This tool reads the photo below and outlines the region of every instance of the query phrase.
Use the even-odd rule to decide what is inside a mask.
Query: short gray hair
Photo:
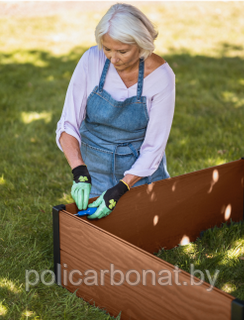
[[[113,5],[102,18],[98,24],[95,30],[95,36],[97,44],[99,49],[102,49],[102,37],[107,33],[115,40],[119,41],[126,44],[136,44],[140,49],[140,57],[145,59],[155,50],[154,41],[158,34],[158,33],[152,23],[140,10],[133,6],[128,4],[118,3]]]

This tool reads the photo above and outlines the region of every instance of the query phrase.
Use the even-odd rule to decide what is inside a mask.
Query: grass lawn
[[[190,272],[196,270],[200,270],[202,273],[195,271],[194,275],[199,278],[205,281],[209,283],[208,271],[213,280],[216,273],[216,281],[214,282],[214,286],[240,299],[244,300],[244,283],[243,279],[244,269],[244,223],[233,223],[232,221],[231,225],[223,224],[221,228],[216,227],[205,231],[202,238],[198,238],[194,243],[190,243],[184,246],[179,246],[170,250],[160,250],[156,255],[174,265],[176,265],[181,269]]]
[[[52,233],[52,221],[51,208],[57,204],[73,202],[70,195],[72,176],[70,169],[63,155],[57,147],[55,141],[56,124],[60,117],[66,90],[73,71],[84,51],[94,44],[94,30],[97,22],[113,2],[100,5],[70,4],[69,9],[66,4],[34,3],[8,4],[1,2],[0,10],[0,183],[0,318],[5,319],[99,319],[104,320],[113,319],[106,312],[88,304],[57,285],[45,286],[41,282],[26,291],[25,286],[25,270],[35,270],[40,274],[43,270],[53,270]],[[174,176],[238,159],[244,155],[243,130],[244,108],[244,48],[243,44],[244,24],[244,2],[153,3],[141,2],[137,4],[158,27],[159,36],[156,42],[156,52],[168,62],[176,74],[176,104],[174,120],[166,151],[169,173]],[[233,224],[208,231],[196,242],[167,251],[161,250],[157,255],[187,271],[192,263],[199,269],[208,269],[212,275],[215,269],[220,270],[216,286],[234,296],[244,300],[244,259],[244,224]],[[50,281],[50,277],[46,276],[46,282]]]

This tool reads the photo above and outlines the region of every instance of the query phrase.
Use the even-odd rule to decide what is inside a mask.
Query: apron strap
[[[142,58],[140,58],[139,69],[138,79],[137,90],[137,100],[140,101],[141,99],[140,100],[142,93],[143,87],[144,71],[144,59]]]
[[[142,100],[140,99],[142,94],[143,87],[144,71],[144,62],[143,58],[140,58],[139,69],[138,77],[137,92],[137,101],[138,101]],[[102,72],[102,73],[99,84],[99,92],[102,92],[104,86],[107,73],[109,68],[110,62],[109,58],[108,60],[107,58]]]
[[[110,62],[110,61],[111,60],[107,59],[104,66],[100,80],[99,85],[99,92],[102,92],[104,85],[106,76],[109,68]]]

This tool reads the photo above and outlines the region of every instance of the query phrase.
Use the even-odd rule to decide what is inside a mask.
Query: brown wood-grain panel
[[[65,211],[60,211],[60,245],[61,265],[68,265],[64,269],[69,271],[74,270],[79,270],[83,275],[86,270],[91,269],[95,271],[100,275],[100,270],[110,270],[111,264],[117,269],[121,270],[124,276],[130,270],[137,270],[141,276],[143,270],[153,270],[158,280],[160,270],[168,270],[172,278],[172,285],[161,286],[156,280],[156,285],[152,285],[149,276],[146,286],[141,283],[135,286],[130,285],[125,281],[121,286],[112,286],[109,282],[109,274],[105,275],[105,285],[89,286],[82,284],[78,287],[73,285],[69,282],[64,286],[72,292],[78,289],[77,295],[83,298],[91,303],[95,302],[96,305],[107,310],[110,314],[116,316],[122,310],[122,320],[128,319],[143,320],[153,319],[156,320],[162,319],[167,320],[206,320],[231,320],[231,301],[235,298],[215,288],[208,293],[209,284],[205,283],[199,286],[190,285],[190,275],[182,270],[179,274],[179,281],[182,286],[177,286],[174,281],[175,277],[174,266],[100,228],[97,227],[84,220],[80,219]],[[78,281],[77,273],[73,280]],[[119,276],[114,279],[118,282]],[[134,281],[133,276],[129,280]],[[188,285],[183,285],[184,281]]]
[[[97,220],[89,220],[85,217],[79,218],[87,221],[151,253],[156,252],[162,247],[168,249],[172,248],[180,243],[184,237],[190,241],[195,241],[200,232],[215,226],[220,226],[223,222],[232,220],[237,222],[243,219],[243,190],[244,168],[244,160],[238,160],[222,165],[155,182],[150,185],[145,185],[133,188],[123,196],[112,213],[107,217]],[[77,210],[75,205],[71,204],[66,210],[76,214]],[[225,220],[225,210],[227,215],[230,212],[229,218]]]

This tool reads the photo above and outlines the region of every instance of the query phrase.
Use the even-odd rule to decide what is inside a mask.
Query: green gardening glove
[[[129,187],[122,179],[118,184],[104,192],[102,194],[99,198],[92,203],[87,206],[90,207],[98,207],[94,214],[90,215],[87,216],[88,219],[93,219],[97,218],[99,219],[106,216],[110,214],[115,207],[120,198],[129,190],[131,189]]]
[[[72,170],[73,176],[73,184],[71,190],[71,195],[75,202],[79,210],[83,210],[87,209],[88,202],[91,189],[91,177],[85,164],[77,167]]]

